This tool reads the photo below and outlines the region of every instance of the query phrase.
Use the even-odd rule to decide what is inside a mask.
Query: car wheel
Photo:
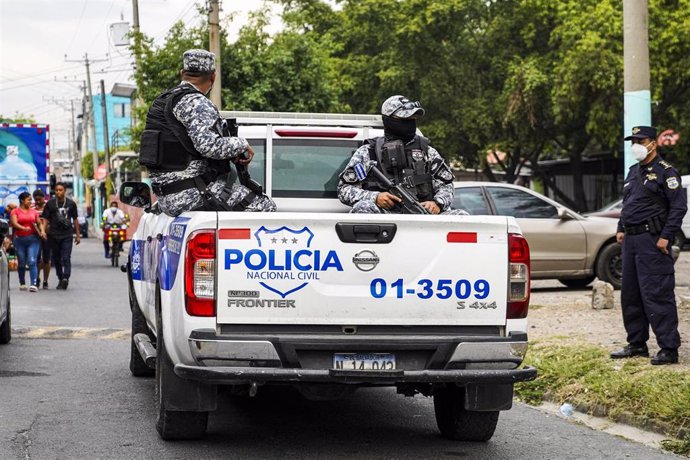
[[[621,289],[622,283],[622,250],[621,245],[616,242],[612,242],[605,246],[600,252],[596,265],[596,274],[599,279],[613,285],[614,289]]]
[[[166,401],[166,393],[170,392],[179,377],[174,374],[173,364],[167,353],[163,336],[162,324],[159,313],[157,313],[157,356],[155,373],[156,377],[156,384],[155,391],[157,415],[156,428],[161,438],[165,440],[185,440],[202,438],[206,432],[208,420],[208,412],[180,411],[169,410]]]
[[[493,437],[499,416],[499,411],[469,411],[464,408],[464,388],[451,385],[433,390],[434,406],[437,425],[441,433],[445,438],[458,441],[485,442]]]
[[[586,278],[570,279],[559,279],[559,282],[568,287],[573,289],[580,288],[578,289],[584,288],[590,284],[596,277],[593,275]]]
[[[3,323],[0,327],[0,344],[8,344],[11,340],[11,314],[10,301],[8,297],[7,306],[7,317]]]

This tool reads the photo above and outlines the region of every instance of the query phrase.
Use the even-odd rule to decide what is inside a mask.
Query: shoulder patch
[[[345,183],[352,184],[358,182],[357,174],[353,168],[347,168],[342,174],[342,179]]]
[[[678,188],[680,184],[679,183],[678,179],[674,176],[673,176],[666,179],[666,185],[667,185],[669,189],[673,190]]]
[[[672,168],[672,165],[665,161],[666,160],[661,160],[660,162],[659,160],[659,165],[660,165],[666,169]]]

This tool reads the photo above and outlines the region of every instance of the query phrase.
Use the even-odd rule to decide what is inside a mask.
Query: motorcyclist
[[[112,229],[115,225],[119,228],[128,223],[129,218],[118,206],[117,201],[111,201],[109,209],[104,210],[102,217],[101,226],[103,230],[103,244],[105,251],[105,258],[110,258],[110,242],[108,230]]]

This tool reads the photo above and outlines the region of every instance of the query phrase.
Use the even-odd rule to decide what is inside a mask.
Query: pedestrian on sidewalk
[[[39,273],[37,286],[40,285],[41,275],[41,270],[43,273],[43,281],[42,285],[43,289],[48,289],[48,281],[51,265],[51,260],[50,247],[47,238],[41,238],[41,246],[38,257],[37,256]],[[46,204],[45,195],[41,189],[37,189],[33,192],[34,206],[39,215],[42,215]],[[45,229],[45,219],[41,218]]]
[[[43,226],[39,213],[31,207],[32,198],[30,193],[26,192],[22,192],[19,196],[20,206],[11,211],[10,218],[11,225],[15,229],[14,236],[14,243],[18,260],[18,273],[20,290],[27,291],[27,286],[25,278],[26,265],[29,267],[30,277],[30,284],[28,288],[31,292],[36,292],[38,288],[37,276],[38,278],[37,257],[41,243],[41,238],[45,237]]]
[[[80,241],[80,236],[77,207],[75,202],[65,196],[66,188],[64,182],[57,182],[54,188],[55,197],[46,203],[42,216],[47,222],[47,234],[54,268],[59,281],[56,289],[63,290],[67,289],[71,272],[71,255],[73,244],[73,235],[75,235],[74,244],[78,245]]]

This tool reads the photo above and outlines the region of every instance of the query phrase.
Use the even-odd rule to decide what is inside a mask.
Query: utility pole
[[[652,122],[651,115],[651,103],[650,80],[648,36],[648,0],[623,0],[624,35],[624,136],[630,135],[632,128],[638,125],[651,126]],[[626,141],[624,150],[625,166],[624,175],[635,162],[631,154],[631,144]]]
[[[101,98],[101,106],[103,121],[103,135],[105,155],[106,173],[106,178],[110,177],[110,152],[109,137],[108,122],[106,101],[106,97],[104,85],[104,81],[103,79],[100,80]]]
[[[132,0],[133,18],[133,22],[132,29],[133,27],[134,49],[135,65],[138,70],[140,64],[139,60],[141,43],[139,13],[138,0]],[[132,107],[130,112],[132,117],[132,123],[133,127],[137,123],[135,107],[142,105],[143,102],[140,96],[139,88],[137,88],[136,96],[132,101]],[[147,170],[144,167],[141,171],[141,177],[142,181],[148,182],[149,175]]]
[[[219,0],[209,0],[209,51],[215,54],[215,60],[216,68],[215,73],[216,79],[210,94],[210,99],[218,108],[220,110],[222,109],[221,96],[221,90],[222,84],[221,80],[220,39],[219,20],[220,4]]]

